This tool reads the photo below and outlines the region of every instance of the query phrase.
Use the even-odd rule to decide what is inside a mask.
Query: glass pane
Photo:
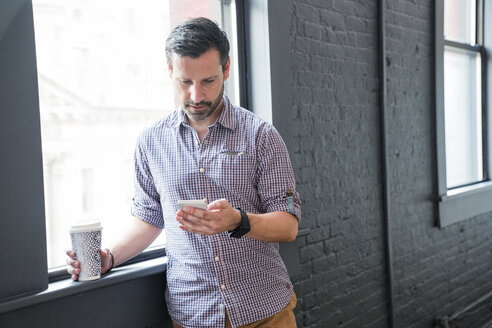
[[[450,188],[483,180],[482,116],[481,111],[481,75],[480,54],[446,47],[444,55],[445,101],[445,127],[447,184]]]
[[[444,35],[446,40],[447,40],[474,45],[476,44],[476,0],[444,0]]]
[[[103,225],[103,246],[116,238],[121,230],[122,222],[129,218],[133,192],[133,152],[137,136],[143,128],[174,109],[172,86],[167,71],[164,44],[170,29],[185,18],[196,16],[211,17],[221,24],[220,10],[211,7],[211,1],[195,0],[172,1],[156,0],[136,1],[100,0],[33,0],[36,36],[43,149],[49,267],[65,265],[64,249],[70,246],[67,229],[71,221],[80,217],[93,217],[101,220]],[[164,243],[164,233],[154,244]]]

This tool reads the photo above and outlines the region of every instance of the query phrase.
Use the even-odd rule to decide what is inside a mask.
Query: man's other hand
[[[67,254],[66,262],[68,266],[67,271],[71,276],[72,280],[78,280],[78,276],[81,270],[80,267],[80,262],[76,259],[76,255],[75,251],[71,250],[66,250],[66,256]],[[111,267],[111,257],[109,253],[109,249],[106,248],[105,250],[100,250],[101,256],[101,275],[108,271]]]

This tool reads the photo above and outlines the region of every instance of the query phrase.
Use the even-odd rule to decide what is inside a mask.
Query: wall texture
[[[93,289],[25,307],[10,312],[0,313],[0,328],[51,328],[66,327],[81,328],[92,327],[97,328],[101,327],[108,328],[116,327],[121,328],[156,328],[173,327],[165,306],[164,294],[165,284],[165,275],[160,272],[153,274],[128,280],[115,284],[107,284],[102,288]],[[79,282],[72,282],[73,285]]]
[[[300,192],[303,198],[303,220],[301,227],[310,229],[310,233],[299,238],[302,273],[294,278],[298,298],[297,317],[299,327],[388,327],[389,303],[384,241],[384,200],[379,91],[379,20],[378,1],[292,0],[291,37],[294,143],[292,157]],[[434,199],[436,192],[434,130],[433,2],[421,0],[387,0],[385,26],[387,85],[387,113],[389,200],[394,280],[394,315],[396,327],[433,327],[435,318],[443,317],[461,309],[492,290],[492,213],[464,221],[442,229],[435,225],[437,209]],[[492,319],[492,310],[488,307],[477,312],[468,319],[468,327],[479,327]]]

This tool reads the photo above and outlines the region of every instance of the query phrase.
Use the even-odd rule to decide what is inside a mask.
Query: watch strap
[[[229,232],[229,236],[235,238],[239,238],[243,236],[250,231],[250,223],[249,219],[247,215],[242,209],[238,208],[237,209],[241,215],[241,221],[240,225],[233,230],[231,231],[227,231]]]

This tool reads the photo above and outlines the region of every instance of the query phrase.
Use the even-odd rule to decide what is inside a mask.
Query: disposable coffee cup
[[[72,244],[72,248],[76,253],[76,258],[80,263],[81,272],[78,276],[78,281],[87,281],[99,279],[101,276],[101,256],[100,251],[101,247],[102,229],[100,222],[86,222],[72,225],[69,230]]]

